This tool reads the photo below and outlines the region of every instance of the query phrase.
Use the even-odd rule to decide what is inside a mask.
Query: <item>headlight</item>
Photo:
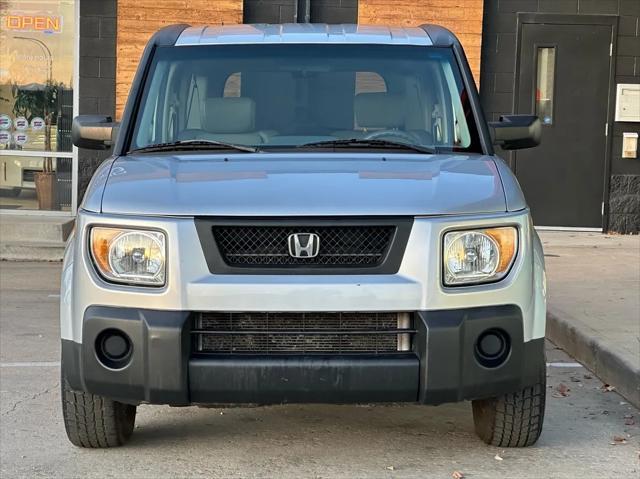
[[[90,239],[92,259],[101,275],[107,280],[115,282],[157,286],[165,285],[165,236],[162,232],[116,228],[94,227],[91,231]]]
[[[504,227],[479,230],[457,231],[447,233],[444,238],[444,253],[443,257],[444,265],[444,284],[450,286],[491,282],[502,279],[509,271],[516,255],[518,238],[517,231],[515,227]]]

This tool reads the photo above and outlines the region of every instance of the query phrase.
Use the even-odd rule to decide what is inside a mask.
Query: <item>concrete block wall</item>
[[[485,0],[483,24],[483,41],[480,80],[480,95],[487,119],[491,120],[514,111],[514,90],[516,54],[517,14],[523,12],[581,15],[618,15],[618,31],[615,56],[615,83],[640,83],[640,0]],[[605,199],[608,222],[606,229],[613,232],[626,233],[640,233],[640,159],[622,159],[622,132],[640,132],[640,123],[622,123],[614,122],[612,130],[612,143],[609,199]],[[608,98],[596,99],[605,102]]]
[[[79,91],[79,114],[101,114],[115,117],[116,53],[116,30],[117,0],[82,0],[80,4],[80,34]],[[93,173],[102,161],[109,156],[110,151],[100,151],[79,149],[78,182],[78,199],[80,203],[90,179]]]
[[[296,7],[297,0],[244,0],[243,19],[244,23],[291,23],[295,21]]]
[[[613,126],[612,159],[612,165],[610,186],[609,217],[609,230],[621,233],[640,233],[640,151],[637,159],[622,159],[622,138],[624,132],[634,132],[640,134],[640,123],[627,123],[615,122]],[[640,83],[640,0],[635,1],[619,0],[610,5],[610,10],[614,12],[616,6],[619,15],[615,78],[616,83],[627,83],[636,84]]]
[[[243,18],[245,23],[291,23],[296,21],[296,8],[297,0],[245,0]],[[310,3],[310,21],[314,23],[327,23],[331,24],[350,23],[357,23],[358,0],[312,0]]]
[[[311,21],[315,23],[326,23],[330,24],[351,23],[356,23],[358,19],[358,0],[312,0],[310,12]]]

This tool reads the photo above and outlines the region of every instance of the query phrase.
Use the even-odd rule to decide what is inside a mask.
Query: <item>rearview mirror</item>
[[[99,150],[107,149],[111,146],[116,135],[119,123],[113,122],[111,117],[96,115],[80,115],[73,119],[71,136],[73,144],[80,148]]]
[[[496,122],[489,122],[490,131],[492,138],[494,144],[499,146],[505,150],[510,150],[530,148],[539,145],[541,140],[541,123],[538,117],[534,115],[505,115],[500,117],[500,121]]]

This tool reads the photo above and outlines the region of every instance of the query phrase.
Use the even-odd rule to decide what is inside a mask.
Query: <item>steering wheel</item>
[[[364,136],[363,139],[368,140],[372,140],[379,139],[385,137],[394,137],[399,139],[404,140],[412,144],[420,144],[421,142],[418,136],[411,132],[402,131],[398,130],[381,130],[372,132]]]

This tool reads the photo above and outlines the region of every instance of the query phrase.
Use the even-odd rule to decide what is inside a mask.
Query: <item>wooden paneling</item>
[[[360,0],[358,8],[358,23],[365,24],[375,24],[405,26],[417,26],[427,23],[437,24],[449,29],[457,35],[463,46],[477,83],[479,83],[482,33],[483,0]]]
[[[142,52],[150,36],[163,26],[179,23],[187,23],[193,25],[237,24],[242,22],[243,0],[118,0],[117,13],[117,61],[116,84],[116,117],[120,117]]]

